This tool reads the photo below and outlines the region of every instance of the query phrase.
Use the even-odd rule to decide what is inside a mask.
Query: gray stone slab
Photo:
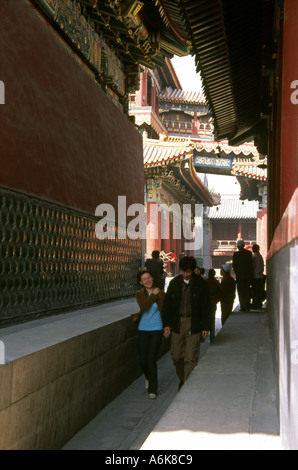
[[[48,347],[71,338],[107,325],[127,317],[131,314],[138,311],[137,301],[132,297],[131,299],[124,299],[78,310],[74,312],[65,313],[7,327],[0,329],[0,340],[3,341],[5,349],[5,364],[18,358]]]

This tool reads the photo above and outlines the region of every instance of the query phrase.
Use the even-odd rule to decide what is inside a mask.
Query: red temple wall
[[[282,167],[281,182],[281,211],[280,218],[286,209],[297,187],[297,161],[298,153],[297,149],[298,139],[298,102],[297,98],[298,76],[298,49],[294,46],[297,42],[298,9],[296,0],[286,0],[284,8],[283,43],[282,70],[282,89],[281,144],[281,163]]]
[[[268,216],[269,238],[267,261],[267,308],[270,325],[273,348],[273,364],[278,394],[280,429],[283,448],[287,450],[293,450],[298,449],[298,422],[293,417],[297,416],[298,408],[297,392],[298,388],[297,361],[297,344],[298,332],[297,309],[297,268],[298,252],[297,248],[298,230],[298,191],[297,186],[298,104],[297,97],[298,65],[297,39],[298,4],[296,0],[285,0],[282,12],[279,45],[279,80],[275,98],[271,142],[272,153],[273,159],[269,158],[269,179]]]
[[[127,206],[133,203],[143,203],[143,161],[142,138],[130,122],[107,97],[93,77],[53,30],[30,5],[23,1],[0,2],[1,29],[0,34],[0,48],[1,52],[0,79],[5,83],[5,104],[1,106],[0,145],[1,164],[0,185],[53,201],[94,214],[96,206],[104,202],[111,204],[117,209],[117,195],[127,195]]]

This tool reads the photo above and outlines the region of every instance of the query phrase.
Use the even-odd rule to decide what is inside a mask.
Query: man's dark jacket
[[[252,280],[252,253],[248,250],[244,248],[240,248],[240,250],[239,251],[234,253],[233,256],[233,267],[236,277],[236,281],[248,281]]]
[[[164,272],[162,260],[152,258],[148,258],[145,263],[145,267],[152,273],[154,280],[154,282],[155,286],[161,288],[159,289],[164,289],[165,281],[163,277]]]
[[[212,323],[211,314],[211,306],[208,286],[202,277],[193,274],[190,286],[191,308],[191,333],[194,334],[203,331],[210,331]],[[163,306],[163,327],[170,326],[174,332],[179,333],[180,321],[180,306],[182,294],[182,289],[184,281],[182,275],[178,275],[170,282],[166,294]]]

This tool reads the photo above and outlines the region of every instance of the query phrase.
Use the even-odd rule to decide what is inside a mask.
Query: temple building
[[[257,242],[257,223],[258,201],[241,200],[237,198],[222,198],[220,205],[207,209],[205,215],[205,231],[208,231],[210,235],[210,244],[206,243],[204,255],[204,267],[209,268],[220,269],[223,265],[232,260],[233,254],[237,249],[236,243],[237,239],[244,239],[246,249],[251,249],[253,244]]]
[[[266,187],[266,172],[258,166],[262,160],[256,148],[252,143],[246,143],[236,146],[230,146],[227,140],[215,141],[213,121],[203,92],[191,92],[183,90],[171,61],[166,58],[166,65],[152,70],[142,66],[140,90],[130,96],[130,113],[143,136],[145,184],[145,193],[147,212],[147,224],[146,257],[154,250],[169,252],[173,250],[179,254],[183,250],[189,254],[194,254],[199,265],[204,264],[205,268],[217,267],[221,257],[215,257],[210,251],[210,246],[214,241],[207,239],[210,233],[207,208],[220,205],[220,195],[208,189],[206,174],[233,175],[238,178],[241,188],[241,200],[249,199],[244,204],[255,208],[253,217],[254,223],[254,233],[250,240],[254,242],[267,239],[266,226],[257,214],[262,199],[258,190],[259,186]],[[166,203],[170,206],[180,203],[181,211],[184,204],[202,205],[203,221],[198,245],[195,251],[185,249],[185,241],[183,236],[178,240],[173,236],[172,215],[169,220],[170,226],[167,232],[171,236],[164,238],[160,231],[161,219],[150,215],[153,204],[159,206]],[[236,229],[230,251],[243,231]],[[254,168],[253,172],[240,173],[240,168]],[[230,215],[232,219],[238,218],[238,210]],[[195,222],[194,207],[190,218]],[[257,232],[256,227],[257,217],[259,221]],[[223,223],[223,219],[219,218],[217,222]],[[262,246],[266,254],[267,248]],[[230,205],[231,210],[236,205]],[[195,234],[195,223],[193,229]]]
[[[138,92],[130,96],[130,113],[143,136],[145,188],[147,219],[146,257],[150,257],[153,250],[158,250],[166,254],[175,251],[178,255],[183,251],[190,255],[194,255],[198,260],[202,248],[203,226],[203,211],[206,206],[218,204],[220,196],[211,194],[194,167],[194,157],[193,146],[190,140],[190,135],[196,131],[196,126],[191,123],[194,117],[196,121],[198,111],[204,108],[204,116],[207,109],[206,105],[201,105],[203,98],[201,93],[183,94],[180,83],[171,61],[167,59],[165,67],[159,67],[153,70],[144,67],[141,74],[141,86]],[[189,233],[185,234],[185,219],[187,207],[189,207]],[[181,130],[181,137],[175,138],[174,133],[176,124],[173,119],[174,114],[178,122],[177,129]],[[176,110],[173,98],[174,93],[179,93],[181,99]]]
[[[196,206],[216,212],[220,199],[206,187],[204,174],[235,175],[241,187],[241,200],[258,204],[256,241],[266,222],[266,236],[258,243],[267,250],[267,313],[269,321],[282,443],[285,449],[298,449],[298,382],[297,253],[298,81],[298,0],[7,0],[0,2],[0,44],[1,54],[0,99],[1,115],[0,138],[0,230],[1,248],[0,271],[0,326],[6,327],[33,319],[72,311],[107,301],[134,296],[137,288],[136,275],[142,264],[144,248],[141,238],[130,236],[128,228],[119,223],[118,196],[125,197],[127,207],[146,204],[152,227],[151,247],[172,249],[159,231],[157,206],[163,201],[178,213],[170,213],[169,237],[175,241],[177,251],[182,247],[174,236],[181,228],[181,207],[190,206],[181,243],[195,241],[197,222],[203,218],[195,210]],[[43,360],[38,362],[34,353],[2,366],[7,385],[1,397],[1,415],[11,431],[1,436],[6,448],[30,447],[33,443],[40,448],[58,448],[77,431],[76,418],[91,419],[98,412],[100,384],[96,367],[104,356],[92,356],[95,360],[82,367],[86,353],[98,351],[98,336],[92,335],[94,342],[88,346],[83,339],[76,349],[71,341],[63,341],[57,348],[40,349]],[[174,55],[183,56],[193,55],[202,80],[204,94],[187,95],[181,88],[170,61]],[[105,396],[109,398],[127,379],[127,355],[122,351],[109,369],[121,362],[122,374],[119,379],[109,376]],[[102,204],[114,208],[115,232],[95,233]],[[63,360],[53,367],[53,361],[63,353]],[[237,231],[244,234],[243,217]],[[74,383],[81,382],[81,388],[74,393]],[[45,387],[44,376],[49,374],[50,382]],[[62,419],[67,430],[62,438]]]
[[[201,248],[201,240],[197,240],[198,244],[193,244],[195,235],[195,217],[203,217],[203,207],[218,203],[217,196],[213,197],[195,170],[193,163],[193,149],[187,140],[179,145],[175,142],[169,141],[144,139],[144,163],[146,187],[147,222],[148,226],[146,251],[149,256],[154,249],[168,253],[173,250],[178,254],[185,250],[192,255],[198,255],[197,251]],[[177,207],[178,213],[178,221],[174,220],[177,215],[172,210],[169,219],[169,228],[162,234],[162,219],[167,216],[166,206],[170,209]],[[190,233],[185,233],[183,222],[183,215],[187,216],[185,212],[189,206],[189,212]],[[180,225],[177,234],[175,234],[175,223]],[[155,216],[155,211],[158,211],[158,216]],[[200,213],[196,212],[200,206]],[[164,213],[159,209],[164,208]]]

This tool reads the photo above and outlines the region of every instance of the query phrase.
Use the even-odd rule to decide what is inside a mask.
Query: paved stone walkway
[[[277,412],[276,391],[272,368],[272,362],[266,312],[253,312],[245,314],[235,311],[222,329],[217,313],[217,335],[214,343],[210,344],[209,339],[201,345],[201,353],[198,365],[182,389],[178,393],[178,382],[169,352],[158,362],[159,378],[159,394],[156,400],[150,400],[144,386],[144,378],[140,377],[65,445],[62,450],[165,450],[169,449],[210,450],[228,449],[233,450],[281,450]]]
[[[178,392],[178,386],[179,382],[175,372],[170,353],[168,353],[158,361],[159,389],[157,400],[150,400],[144,385],[144,376],[140,377],[127,389],[123,392],[112,402],[108,405],[86,426],[69,441],[62,450],[124,450],[131,449],[135,450],[140,449],[146,439],[159,421]],[[206,352],[210,344],[209,339],[206,342],[201,344],[200,355],[200,360]],[[216,331],[219,331],[221,324],[220,319],[216,318]]]

